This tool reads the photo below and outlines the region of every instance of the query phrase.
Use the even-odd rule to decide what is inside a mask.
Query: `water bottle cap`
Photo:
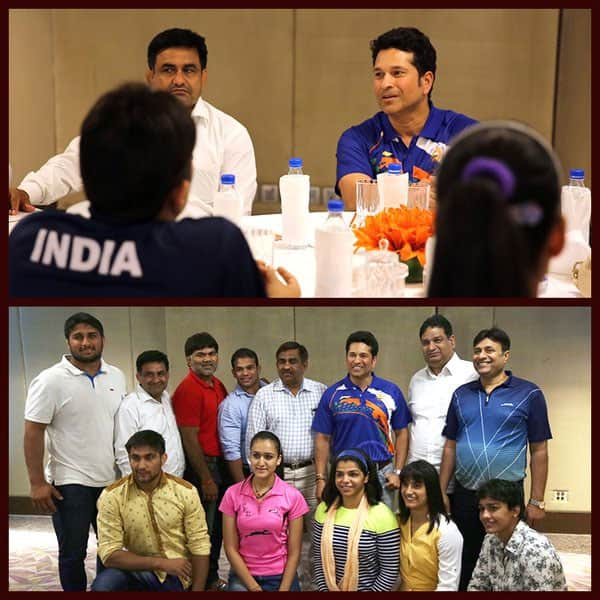
[[[290,158],[288,164],[290,168],[300,168],[303,166],[303,162],[301,158],[295,157],[294,158]]]
[[[344,205],[343,200],[335,199],[330,199],[328,202],[328,211],[333,212],[341,212],[343,211]]]
[[[392,163],[388,165],[388,173],[397,174],[401,174],[402,166],[398,163]]]
[[[584,179],[584,170],[582,169],[572,169],[571,168],[569,177],[573,179]]]
[[[231,174],[225,174],[221,175],[221,183],[224,184],[234,184],[235,182],[235,175]]]

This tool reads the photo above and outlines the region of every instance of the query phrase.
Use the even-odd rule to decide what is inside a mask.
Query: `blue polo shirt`
[[[264,284],[243,234],[235,225],[223,218],[184,219],[178,222],[146,221],[125,224],[93,212],[90,219],[49,209],[29,215],[17,223],[9,238],[9,294],[13,296],[34,297],[250,297],[265,296]]]
[[[411,181],[416,181],[422,178],[416,168],[431,174],[441,159],[451,139],[463,130],[478,121],[454,111],[438,109],[430,102],[430,114],[419,136],[413,136],[410,145],[406,146],[392,126],[387,115],[382,111],[360,124],[347,129],[339,139],[337,150],[336,190],[339,194],[339,180],[348,173],[364,173],[376,178],[378,173],[386,172],[389,164],[395,162],[401,162],[403,172],[408,172]]]
[[[446,438],[456,441],[456,478],[463,487],[475,490],[484,482],[494,478],[516,481],[524,480],[526,470],[528,442],[536,443],[552,438],[548,419],[546,402],[542,391],[533,383],[513,376],[510,371],[505,371],[509,378],[487,395],[479,380],[464,384],[455,390],[447,414],[445,427],[442,433]]]
[[[378,377],[373,373],[372,382],[364,392],[350,380],[348,376],[334,384],[323,393],[313,419],[312,429],[317,432],[332,436],[332,451],[334,456],[343,450],[351,448],[360,448],[366,452],[373,461],[383,461],[392,458],[394,454],[394,445],[392,441],[392,432],[405,428],[412,419],[409,412],[402,392],[396,384]]]

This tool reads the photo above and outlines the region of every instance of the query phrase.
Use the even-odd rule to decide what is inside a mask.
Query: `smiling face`
[[[251,469],[254,474],[257,483],[265,483],[271,480],[277,467],[281,462],[281,456],[278,452],[276,444],[271,440],[258,438],[253,443],[250,449],[249,461]]]
[[[168,384],[169,378],[169,373],[164,362],[149,362],[142,365],[140,371],[136,373],[136,378],[140,385],[150,396],[159,401]]]
[[[335,485],[341,495],[344,506],[352,506],[356,505],[364,493],[366,484],[368,480],[368,475],[365,475],[356,461],[349,459],[347,460],[339,460],[335,466]]]
[[[421,78],[413,62],[413,53],[399,50],[394,47],[380,51],[377,55],[373,69],[374,83],[374,90],[376,98],[382,111],[389,115],[394,115],[404,113],[410,113],[428,102],[428,94],[433,83],[433,72],[427,71]]]
[[[427,510],[428,506],[428,501],[426,487],[424,481],[417,481],[410,479],[401,482],[400,492],[406,508],[411,511],[418,511]]]
[[[101,359],[103,348],[104,338],[96,328],[84,323],[81,323],[74,326],[71,330],[67,339],[67,344],[70,353],[75,362],[84,364],[96,362]]]
[[[351,380],[355,381],[362,380],[369,378],[376,365],[377,358],[372,355],[371,349],[367,344],[360,342],[354,342],[349,345],[346,357],[346,364]]]
[[[204,347],[193,352],[190,356],[186,357],[188,367],[197,375],[203,379],[209,381],[214,373],[215,373],[218,365],[218,353],[216,349],[212,347]]]
[[[505,503],[489,497],[483,497],[478,504],[480,520],[487,533],[495,534],[505,543],[509,540],[518,521],[520,511],[518,507],[511,508]]]
[[[248,393],[255,393],[259,386],[260,368],[254,359],[249,357],[236,358],[234,367],[232,370],[232,374],[241,388]]]
[[[191,110],[200,96],[207,77],[207,71],[202,69],[196,48],[174,47],[165,49],[157,55],[154,69],[147,71],[146,78],[151,89],[169,92],[177,98],[187,107]]]
[[[475,369],[482,379],[487,379],[491,380],[503,373],[505,367],[510,355],[510,351],[503,351],[501,344],[488,338],[484,338],[474,347],[473,358],[473,364]]]
[[[438,374],[443,368],[453,355],[455,346],[455,339],[452,334],[449,338],[442,327],[428,327],[423,333],[421,337],[421,344],[424,358],[426,363],[433,373]]]

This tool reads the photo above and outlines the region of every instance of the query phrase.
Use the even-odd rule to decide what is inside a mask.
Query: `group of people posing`
[[[73,208],[77,214],[44,210],[18,223],[10,237],[9,291],[12,296],[241,297],[299,297],[301,288],[291,272],[254,261],[242,232],[226,219],[210,218],[221,175],[233,173],[246,215],[250,214],[257,186],[254,150],[247,128],[210,104],[201,95],[207,80],[207,47],[204,38],[191,30],[175,28],[158,33],[148,45],[146,83],[127,83],[101,96],[84,119],[80,135],[70,143],[64,153],[50,159],[39,171],[29,173],[17,187],[9,189],[9,212],[30,211],[84,188],[88,204]],[[549,143],[525,125],[506,121],[482,123],[454,111],[437,108],[431,100],[437,67],[436,51],[427,36],[414,27],[397,27],[370,42],[374,94],[381,110],[370,118],[342,133],[337,144],[335,186],[348,210],[355,210],[357,181],[376,177],[398,162],[413,183],[429,184],[432,206],[437,207],[435,260],[430,269],[429,296],[514,297],[535,296],[551,256],[558,254],[564,243],[564,226],[560,212],[560,166]],[[160,269],[164,263],[173,266],[167,278]]]
[[[426,365],[411,377],[407,401],[397,385],[374,374],[380,347],[370,331],[353,331],[345,341],[346,376],[330,386],[306,377],[308,350],[295,340],[282,343],[275,352],[277,378],[270,382],[261,377],[260,359],[251,348],[238,348],[230,359],[236,386],[229,394],[217,376],[219,343],[207,331],[189,336],[183,349],[189,372],[169,396],[169,358],[159,350],[144,351],[136,358],[136,389],[127,395],[124,374],[102,358],[105,338],[102,323],[87,312],[69,316],[63,328],[69,352],[59,363],[43,371],[30,383],[25,410],[25,455],[34,506],[51,514],[58,541],[60,579],[64,591],[86,590],[87,580],[84,565],[90,524],[98,535],[98,556],[93,591],[123,590],[342,591],[431,590],[566,590],[561,562],[549,541],[531,527],[543,516],[548,459],[547,440],[551,438],[544,395],[536,385],[513,375],[506,367],[510,354],[510,338],[496,327],[479,331],[473,341],[473,362],[458,358],[451,323],[438,313],[425,320],[418,333]],[[231,568],[226,582],[219,578],[219,559],[222,545]],[[524,482],[529,448],[531,477],[529,498],[525,503]],[[43,467],[44,437],[47,441],[48,463]]]

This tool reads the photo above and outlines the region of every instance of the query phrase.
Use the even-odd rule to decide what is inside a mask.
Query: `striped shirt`
[[[381,501],[376,505],[370,507],[359,542],[358,557],[359,569],[357,591],[391,591],[396,584],[399,568],[400,534],[395,514]],[[335,563],[336,581],[339,583],[343,576],[347,552],[349,530],[358,510],[339,507],[336,512],[333,535],[333,548]],[[312,538],[313,557],[315,582],[319,591],[328,591],[321,559],[321,537],[326,511],[325,503],[321,502],[317,508],[315,514]]]
[[[295,397],[284,385],[278,377],[273,382],[258,390],[254,399],[250,404],[245,445],[247,457],[249,453],[249,445],[252,438],[257,432],[265,430],[272,432],[280,439],[285,463],[291,463],[312,460],[314,456],[314,440],[311,428],[313,417],[326,386],[319,382],[304,378],[300,389]]]

